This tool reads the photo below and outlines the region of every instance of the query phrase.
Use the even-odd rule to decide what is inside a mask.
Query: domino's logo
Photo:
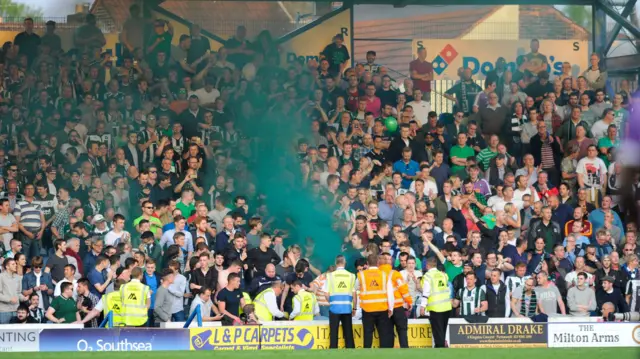
[[[437,75],[441,75],[448,67],[458,55],[458,53],[452,45],[447,44],[433,60],[432,64],[434,71]]]

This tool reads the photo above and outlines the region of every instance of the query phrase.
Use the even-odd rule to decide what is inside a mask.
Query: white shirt
[[[112,230],[106,234],[104,238],[105,246],[116,246],[118,243],[130,240],[131,236],[127,231],[123,231],[118,233]]]
[[[495,202],[491,207],[493,211],[504,210],[504,208],[507,203],[511,203],[519,210],[523,209],[524,202],[520,200],[516,200],[515,198],[509,201],[505,201],[503,197],[501,199]]]
[[[7,228],[11,226],[16,223],[17,223],[15,218],[12,213],[9,213],[5,216],[0,215],[0,227]],[[2,240],[4,245],[6,249],[10,249],[10,242],[14,235],[12,232],[10,232],[2,234]]]
[[[207,104],[214,103],[216,99],[220,96],[220,92],[215,88],[213,88],[211,92],[207,92],[204,87],[195,91],[194,94],[198,97],[200,104]]]
[[[418,123],[419,127],[420,126],[428,122],[428,114],[431,110],[430,103],[422,100],[420,102],[414,101],[407,103],[407,105],[413,107],[414,118]]]
[[[263,297],[269,311],[272,315],[273,316],[277,318],[281,318],[284,317],[284,313],[279,310],[278,302],[276,298],[275,293],[272,291],[268,291],[266,292],[265,292]]]
[[[426,309],[428,302],[428,298],[430,295],[430,284],[428,280],[424,280],[426,281],[423,281],[423,288],[422,293],[421,306]],[[435,271],[439,271],[438,270],[437,268],[432,268],[427,271],[427,273]]]
[[[424,195],[425,196],[429,197],[429,193],[430,191],[436,195],[438,195],[438,190],[436,185],[434,181],[428,180],[424,180],[424,187],[423,191]],[[415,193],[415,181],[411,182],[409,191]]]
[[[524,191],[519,189],[515,189],[514,192],[513,199],[516,200],[522,201],[523,196],[527,194],[531,196],[531,203],[533,203],[539,201],[539,197],[536,190],[532,194],[531,187],[527,187]]]
[[[579,272],[575,270],[566,275],[565,277],[565,281],[568,289],[572,287],[577,286],[577,277]],[[587,275],[586,285],[588,286],[592,286],[594,285],[593,281],[592,274],[588,273],[584,271],[580,271],[583,272]]]
[[[411,280],[409,280],[409,272],[405,269],[401,271],[400,272],[400,273],[407,284],[409,289],[410,294],[413,298],[413,302],[417,304],[421,294],[417,289],[417,287],[415,283]],[[414,270],[413,275],[419,280],[422,278],[423,274],[422,272],[418,270]]]
[[[77,280],[75,279],[71,282],[65,278],[62,279],[62,280],[56,283],[53,296],[57,297],[61,295],[61,287],[62,283],[69,282],[73,284],[73,294],[72,296],[74,300],[77,300]]]
[[[585,186],[596,188],[598,189],[603,188],[603,183],[602,179],[604,176],[604,181],[606,181],[607,169],[602,159],[596,157],[593,159],[589,159],[588,157],[584,157],[577,163],[576,173],[583,176]]]
[[[291,320],[297,316],[301,313],[301,304],[297,297],[294,296],[293,301],[293,309],[289,316],[289,320]],[[314,316],[318,315],[320,311],[318,303],[316,299],[315,304],[313,311]],[[304,292],[304,290],[303,289],[299,290]]]
[[[42,294],[42,292],[40,291],[35,292],[37,293],[39,298],[39,302],[38,306],[39,308],[44,310],[44,302]],[[39,286],[41,285],[41,281],[42,271],[41,271],[38,273],[37,274],[34,270],[34,274],[36,279],[36,286],[40,287]]]
[[[607,136],[608,132],[608,127],[612,124],[608,124],[602,120],[599,120],[595,122],[591,128],[591,133],[596,143],[602,138]]]

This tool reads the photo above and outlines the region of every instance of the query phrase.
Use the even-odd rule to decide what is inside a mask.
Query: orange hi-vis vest
[[[376,267],[372,267],[358,273],[359,287],[360,291],[359,295],[361,310],[368,312],[376,312],[389,310],[387,295],[388,277],[386,273]]]
[[[407,308],[411,308],[413,304],[413,299],[409,293],[409,289],[407,284],[401,274],[397,271],[392,269],[391,265],[381,265],[380,269],[388,275],[389,279],[388,288],[393,289],[394,304],[394,308],[403,307],[403,303],[407,303]]]

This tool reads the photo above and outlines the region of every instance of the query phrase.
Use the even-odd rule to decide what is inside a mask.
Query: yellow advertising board
[[[329,326],[324,324],[322,325],[309,325],[299,326],[295,325],[277,326],[245,326],[198,328],[190,328],[190,350],[249,350],[270,349],[293,350],[316,349],[328,349],[330,345]],[[432,332],[429,324],[409,324],[408,331],[409,348],[432,348]],[[354,339],[356,348],[363,348],[363,329],[361,324],[353,324]],[[342,330],[339,330],[339,347],[344,349],[344,341],[342,337]],[[379,339],[374,331],[373,347],[379,347]],[[399,347],[396,337],[395,347]]]
[[[530,52],[530,40],[467,40],[451,39],[443,40],[417,39],[412,42],[413,54],[417,53],[418,48],[427,48],[427,61],[432,62],[436,79],[447,80],[458,80],[457,70],[462,67],[471,67],[474,76],[485,75],[494,68],[497,57],[504,57],[511,69],[515,69],[517,57]],[[548,71],[552,77],[562,74],[562,62],[571,62],[573,75],[577,75],[585,71],[588,65],[588,42],[573,40],[540,40],[540,53],[546,55],[549,66]]]
[[[337,34],[342,34],[344,38],[344,44],[349,52],[350,56],[353,57],[351,45],[352,34],[351,33],[351,10],[346,8],[329,14],[278,39],[278,43],[284,56],[282,56],[282,65],[286,65],[299,60],[306,62],[313,60],[318,61],[320,52],[322,52],[325,46],[331,43],[333,38]]]

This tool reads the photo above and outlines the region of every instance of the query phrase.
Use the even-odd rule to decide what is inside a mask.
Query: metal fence
[[[82,14],[76,14],[75,20],[69,21],[69,17],[37,17],[33,18],[35,29],[45,29],[47,21],[52,21],[56,22],[56,28],[61,29],[74,29],[82,25],[84,20]],[[0,31],[22,31],[24,28],[24,17],[2,17],[2,22],[0,22]],[[98,19],[97,24],[100,29],[105,33],[117,32],[121,31],[122,25],[113,21],[104,19]]]

